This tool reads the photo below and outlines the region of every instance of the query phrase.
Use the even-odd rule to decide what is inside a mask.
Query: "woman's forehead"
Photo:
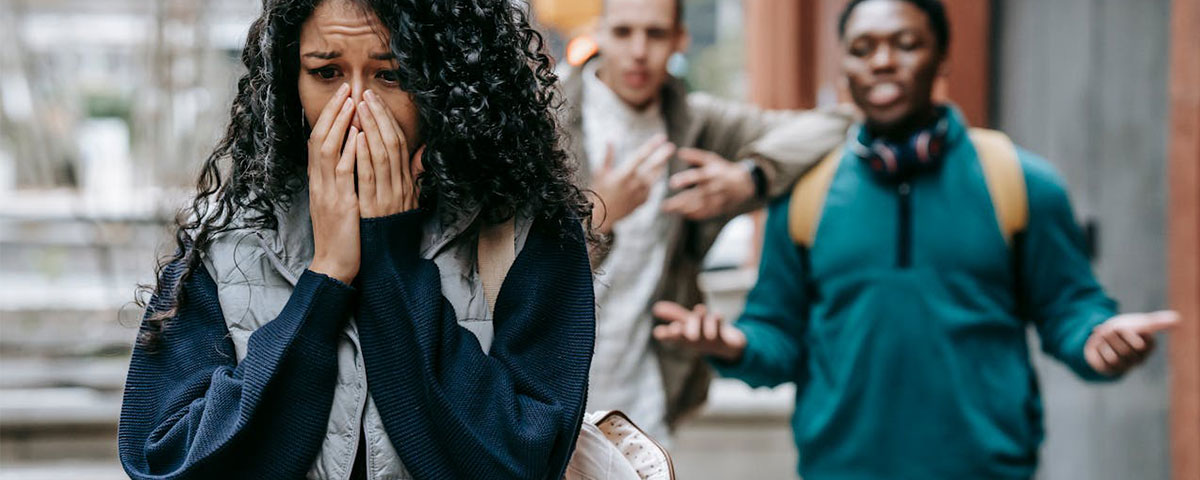
[[[302,27],[300,38],[302,48],[326,49],[333,47],[345,47],[354,46],[356,50],[360,48],[387,52],[386,30],[374,14],[348,1],[342,0],[329,0],[320,4]]]

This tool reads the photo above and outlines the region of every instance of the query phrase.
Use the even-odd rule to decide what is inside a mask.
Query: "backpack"
[[[976,128],[971,128],[968,135],[977,152],[994,209],[998,226],[1006,242],[1010,247],[1014,247],[1014,237],[1026,228],[1029,216],[1027,192],[1024,177],[1015,146],[1008,136],[999,131]],[[812,247],[830,185],[844,155],[842,149],[838,148],[831,152],[794,186],[789,206],[788,231],[794,243],[806,249]]]

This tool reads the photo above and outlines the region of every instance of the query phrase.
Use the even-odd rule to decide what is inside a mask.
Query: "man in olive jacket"
[[[563,74],[564,106],[561,119],[567,149],[580,164],[581,181],[597,196],[593,222],[612,241],[594,260],[597,271],[597,340],[590,378],[588,410],[622,410],[651,435],[664,441],[680,418],[704,403],[712,374],[703,361],[692,353],[655,343],[651,334],[654,320],[648,309],[655,301],[668,300],[688,305],[704,301],[697,282],[702,261],[721,229],[734,216],[762,206],[767,199],[786,192],[795,179],[841,142],[852,119],[844,113],[769,111],[688,91],[681,81],[667,74],[667,58],[687,47],[681,0],[606,0],[600,25],[595,36],[599,55]]]

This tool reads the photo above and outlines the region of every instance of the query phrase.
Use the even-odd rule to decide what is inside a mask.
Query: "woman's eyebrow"
[[[341,52],[337,51],[323,52],[317,51],[304,53],[302,56],[308,58],[308,57],[321,59],[325,60],[329,60],[337,58],[341,56]]]
[[[329,60],[341,57],[342,53],[339,51],[335,51],[325,52],[315,51],[304,53],[302,56],[306,58],[315,58],[325,60]],[[382,52],[380,53],[373,53],[368,56],[373,60],[384,60],[382,61],[394,60],[396,57],[392,52]]]

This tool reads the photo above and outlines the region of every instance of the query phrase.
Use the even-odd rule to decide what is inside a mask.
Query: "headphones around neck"
[[[943,114],[939,120],[931,127],[921,129],[912,134],[906,141],[899,143],[871,136],[864,126],[859,126],[853,137],[855,141],[851,142],[851,147],[856,156],[860,157],[872,171],[882,178],[889,180],[906,179],[917,172],[930,171],[940,166],[944,154],[949,124],[947,115]]]

